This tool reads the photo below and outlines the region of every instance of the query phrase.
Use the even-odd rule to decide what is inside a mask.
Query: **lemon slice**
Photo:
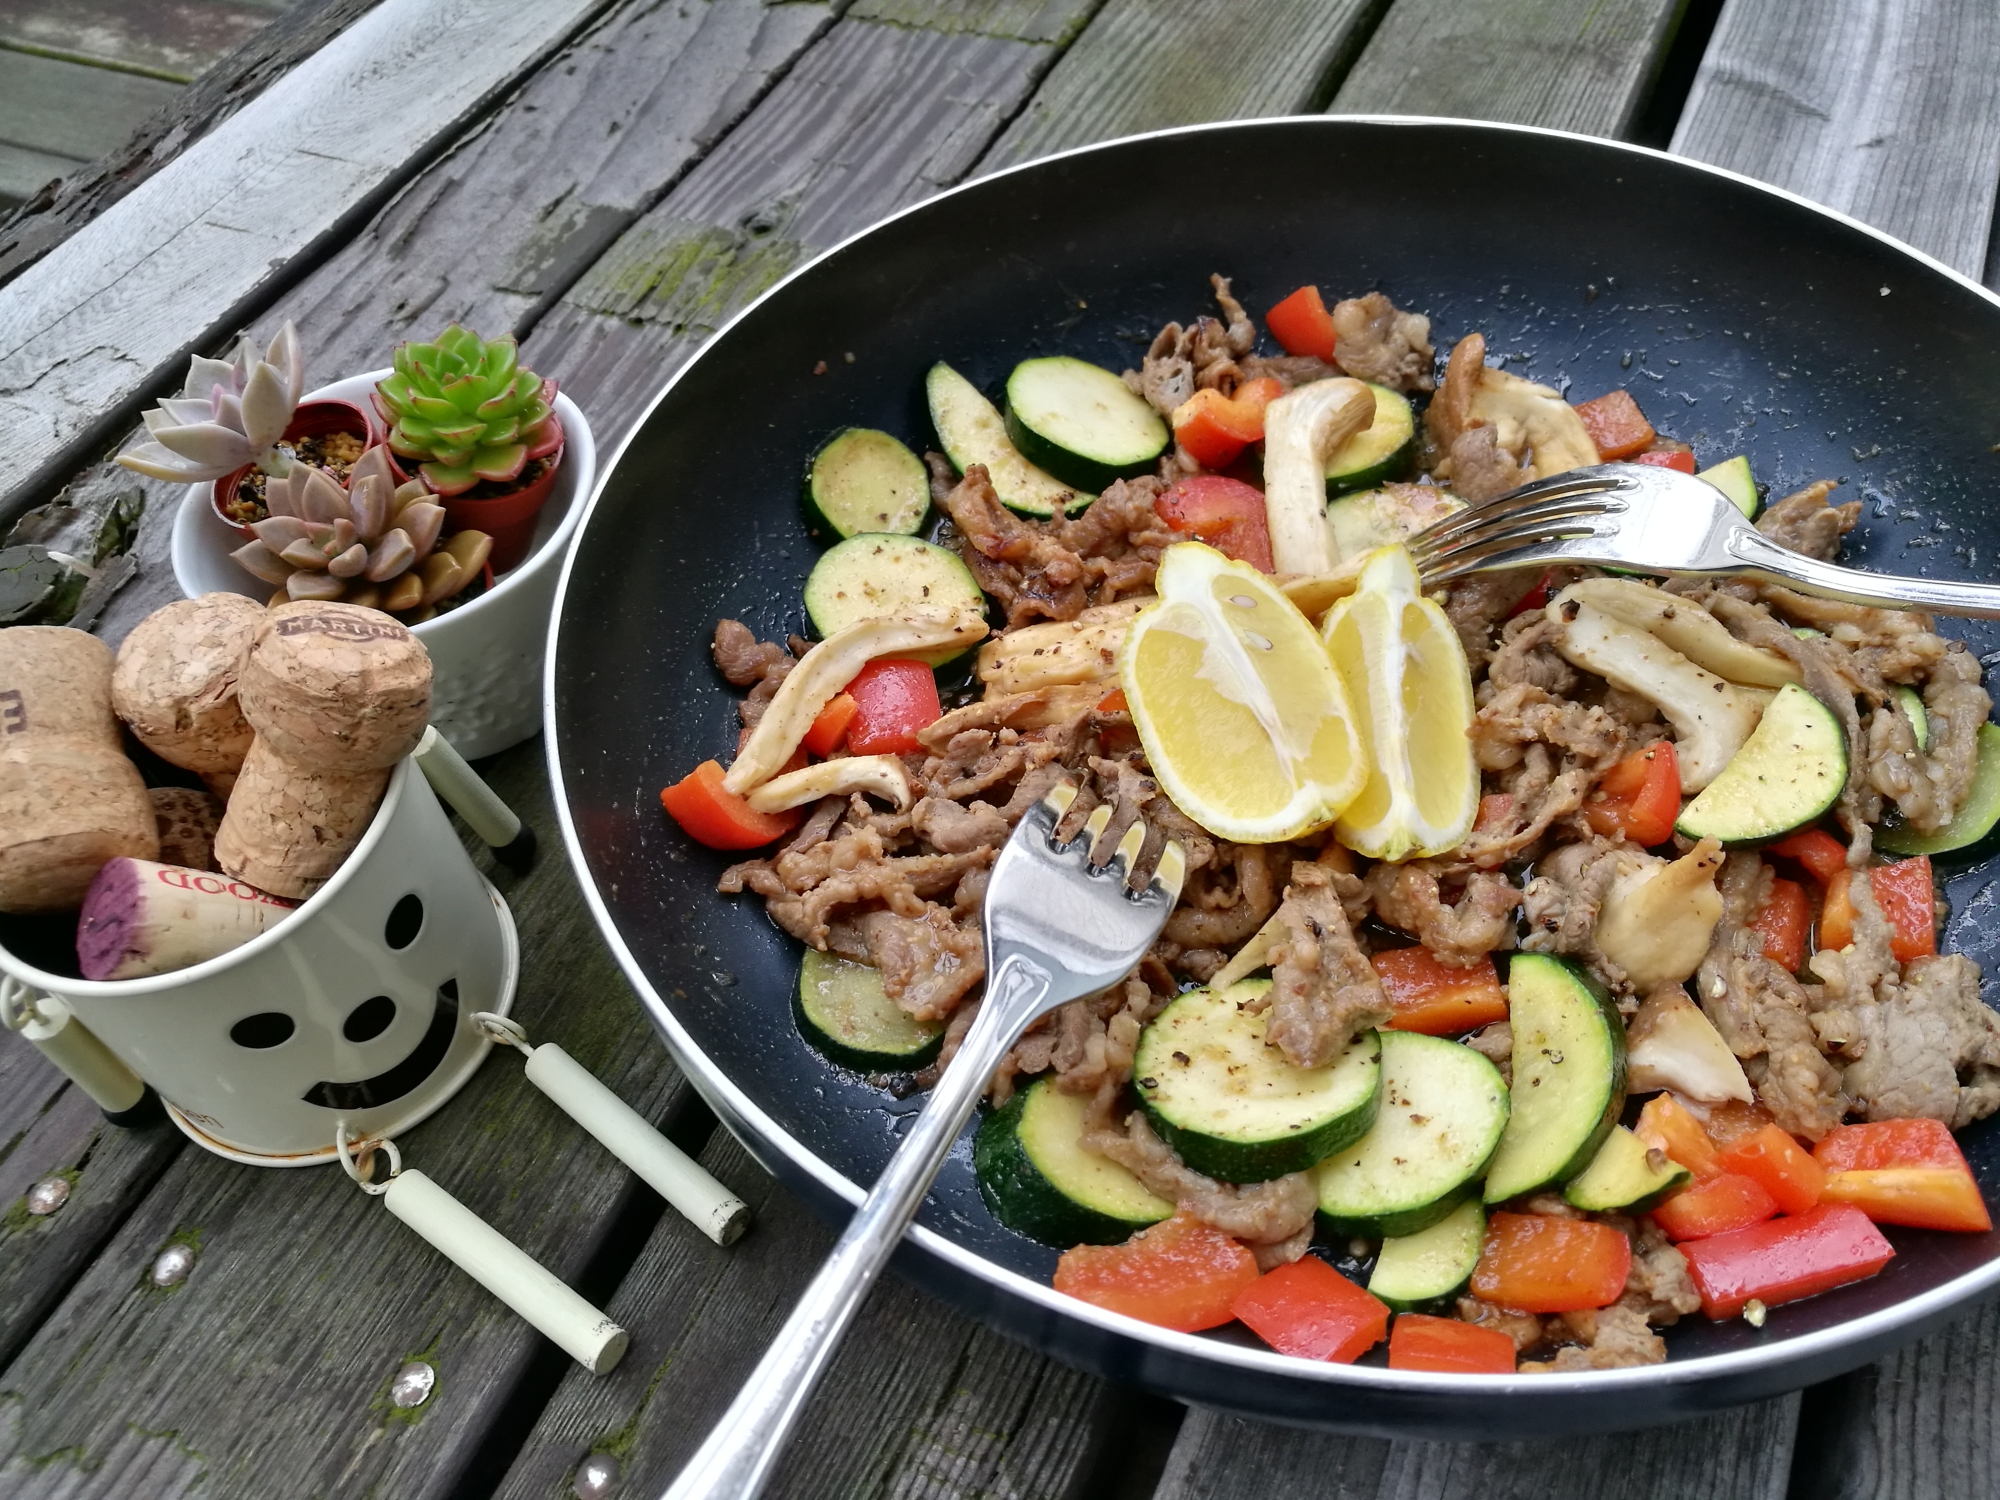
[[[1342,684],[1308,621],[1264,574],[1201,543],[1187,541],[1166,549],[1156,579],[1160,602],[1135,617],[1118,656],[1120,680],[1153,772],[1180,810],[1214,835],[1247,844],[1282,841],[1330,824],[1361,788],[1367,770]]]
[[[1474,710],[1468,664],[1459,637],[1441,608],[1423,596],[1407,550],[1387,545],[1365,556],[1355,593],[1335,605],[1322,627],[1325,644],[1351,699],[1370,763],[1365,786],[1344,810],[1335,830],[1340,841],[1364,856],[1392,861],[1443,853],[1461,843],[1472,827],[1479,802],[1479,779],[1468,734]]]

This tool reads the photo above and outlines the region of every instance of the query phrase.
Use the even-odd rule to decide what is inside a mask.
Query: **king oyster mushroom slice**
[[[1495,426],[1498,444],[1528,464],[1537,479],[1600,463],[1601,459],[1580,418],[1559,392],[1505,371],[1482,365],[1468,408],[1473,425]]]
[[[1582,580],[1566,591],[1566,596],[1587,602],[1630,625],[1643,629],[1699,666],[1734,684],[1775,689],[1803,679],[1799,667],[1789,659],[1738,640],[1724,625],[1700,605],[1635,579],[1607,577]]]
[[[1765,689],[1738,687],[1702,667],[1649,632],[1627,622],[1576,595],[1574,585],[1549,603],[1546,615],[1558,631],[1554,644],[1570,662],[1654,703],[1676,728],[1676,751],[1682,790],[1691,793],[1701,791],[1722,769],[1755,729],[1771,693]]]
[[[863,792],[890,803],[896,812],[907,811],[914,801],[906,767],[892,755],[842,757],[776,776],[750,792],[746,799],[754,811],[770,814],[817,801],[826,796]]]
[[[1741,1064],[1704,1013],[1677,987],[1663,986],[1647,996],[1627,1026],[1628,1089],[1634,1094],[1666,1089],[1704,1103],[1719,1103],[1730,1100],[1753,1103],[1754,1095]]]
[[[1313,575],[1330,572],[1336,561],[1331,529],[1326,520],[1326,461],[1341,445],[1372,422],[1376,407],[1373,393],[1365,383],[1343,376],[1308,383],[1271,402],[1266,409],[1264,470],[1266,511],[1276,572]]]
[[[1663,985],[1681,983],[1694,974],[1706,952],[1723,911],[1722,898],[1714,883],[1724,857],[1718,840],[1704,839],[1685,855],[1670,862],[1637,849],[1621,847],[1616,854],[1617,872],[1604,899],[1593,935],[1598,948],[1624,971],[1636,991],[1644,993]]]

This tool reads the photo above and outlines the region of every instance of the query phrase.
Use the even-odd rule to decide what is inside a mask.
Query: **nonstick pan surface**
[[[669,1046],[705,1096],[756,1157],[831,1219],[845,1218],[920,1108],[826,1062],[801,1039],[790,1015],[798,947],[766,919],[760,900],[715,894],[725,857],[692,844],[660,813],[658,789],[735,745],[737,695],[712,667],[707,647],[718,616],[741,618],[763,639],[805,630],[799,589],[818,551],[800,515],[804,460],[838,426],[871,425],[931,447],[921,377],[940,358],[992,391],[1018,359],[1057,352],[1133,368],[1160,324],[1212,311],[1207,275],[1221,270],[1254,314],[1307,281],[1343,297],[1379,286],[1400,306],[1429,314],[1440,350],[1476,328],[1506,368],[1586,398],[1629,387],[1657,425],[1712,463],[1741,450],[1775,495],[1828,476],[1865,505],[1845,558],[1860,566],[1966,579],[1994,576],[1993,490],[2000,468],[2000,301],[1886,236],[1774,190],[1655,152],[1556,133],[1462,122],[1301,118],[1164,132],[1079,151],[976,182],[886,220],[775,286],[673,378],[603,475],[564,578],[548,671],[549,749],[569,849],[597,918]],[[1286,1360],[1240,1336],[1165,1333],[1058,1297],[1048,1286],[1057,1253],[1003,1229],[980,1202],[966,1136],[957,1145],[897,1262],[905,1273],[1001,1330],[1103,1374],[1253,1416],[1350,1430],[1475,1439],[1616,1429],[1672,1419],[1820,1380],[1915,1336],[2000,1281],[1996,1237],[1888,1230],[1900,1253],[1880,1278],[1773,1312],[1763,1329],[1691,1319],[1669,1332],[1664,1366],[1563,1376],[1461,1379]],[[1945,945],[2000,973],[1999,889],[1985,860],[1940,861],[1953,910]],[[1990,1121],[1960,1137],[1989,1197],[2000,1191],[2000,1139]],[[1951,625],[1984,657],[2000,643],[1993,625]]]

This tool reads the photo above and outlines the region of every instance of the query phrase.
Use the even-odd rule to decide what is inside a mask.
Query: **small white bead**
[[[580,1464],[574,1477],[572,1489],[578,1500],[602,1500],[611,1493],[618,1483],[621,1473],[619,1464],[612,1455],[604,1453],[592,1453]]]
[[[64,1205],[71,1192],[71,1186],[68,1180],[60,1176],[50,1176],[35,1183],[25,1194],[25,1208],[30,1215],[46,1216],[54,1213]]]
[[[186,1279],[195,1265],[197,1253],[192,1245],[185,1243],[175,1243],[167,1246],[157,1254],[150,1268],[149,1278],[154,1285],[164,1288],[177,1285]]]
[[[403,1365],[397,1372],[390,1385],[390,1399],[393,1406],[403,1409],[415,1408],[428,1400],[434,1390],[436,1375],[434,1368],[424,1361],[414,1360]]]

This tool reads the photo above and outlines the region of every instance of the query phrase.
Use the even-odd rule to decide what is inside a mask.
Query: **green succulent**
[[[529,461],[550,454],[563,444],[562,429],[554,414],[555,384],[519,366],[516,342],[511,336],[489,341],[454,323],[430,343],[402,343],[394,353],[394,373],[377,384],[374,403],[390,429],[389,446],[401,459],[416,460],[430,489],[443,496],[459,495],[483,481],[506,482],[517,478]]]

